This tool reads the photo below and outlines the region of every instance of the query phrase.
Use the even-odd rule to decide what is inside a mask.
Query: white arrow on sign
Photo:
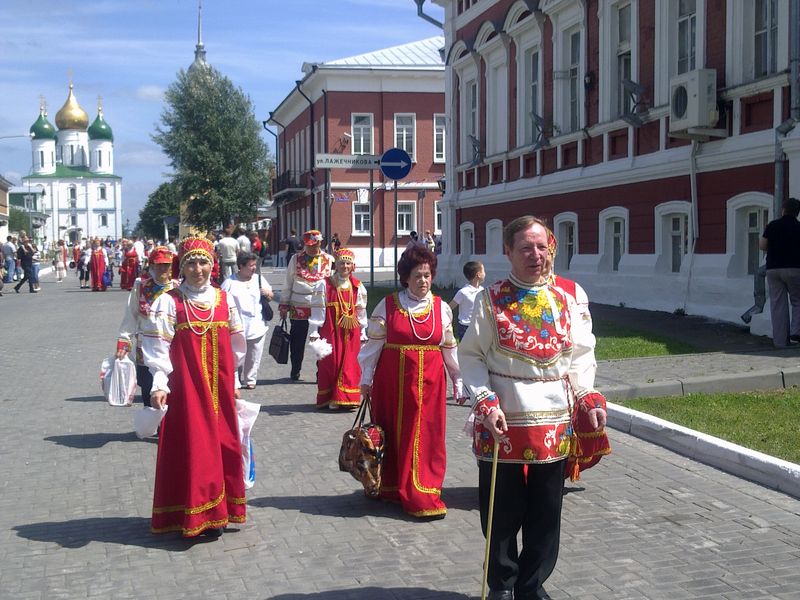
[[[404,168],[410,164],[406,162],[405,161],[395,162],[385,162],[381,161],[381,166],[394,167]]]

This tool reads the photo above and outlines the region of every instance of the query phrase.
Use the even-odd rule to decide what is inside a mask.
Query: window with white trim
[[[570,132],[579,130],[580,120],[580,89],[579,84],[581,48],[581,31],[570,31],[566,37],[567,48],[566,79],[567,90],[566,97],[566,114],[563,123],[567,126],[565,131]]]
[[[628,234],[629,212],[625,207],[616,206],[601,210],[599,217],[601,252],[600,268],[604,272],[615,272],[619,271],[621,261],[628,251]]]
[[[753,58],[754,77],[758,78],[777,72],[777,15],[778,11],[777,0],[754,0],[754,17]]]
[[[556,215],[553,220],[553,231],[557,240],[557,249],[555,261],[555,268],[556,272],[569,270],[572,259],[578,252],[578,220],[577,213],[569,211]]]
[[[492,39],[485,51],[486,69],[485,138],[486,155],[495,155],[508,150],[508,56],[504,45],[499,37]]]
[[[45,151],[41,150],[39,152],[40,163],[40,167],[44,168],[45,166],[44,162],[45,160],[44,156],[44,152]]]
[[[543,117],[542,103],[543,87],[542,75],[543,71],[542,61],[541,34],[539,23],[532,13],[522,16],[528,9],[517,2],[515,13],[513,8],[507,19],[507,31],[514,41],[517,55],[516,82],[517,91],[515,104],[517,118],[516,143],[519,148],[531,144],[537,139],[538,130],[533,121],[533,112],[539,117]]]
[[[697,13],[696,0],[679,0],[678,4],[677,25],[677,74],[681,74],[696,69],[696,53],[697,41],[696,37],[697,21]]]
[[[524,140],[533,144],[538,134],[538,129],[534,126],[533,119],[533,113],[542,118],[542,112],[540,100],[540,90],[541,86],[540,77],[540,70],[541,68],[539,46],[530,49],[526,54],[525,61],[525,72],[528,77],[527,84],[524,88],[526,93],[525,102],[526,111]]]
[[[394,131],[395,147],[405,150],[414,162],[416,160],[415,151],[416,146],[415,141],[416,117],[414,113],[395,113],[394,118]]]
[[[106,200],[107,198],[107,193],[106,186],[102,184],[98,186],[98,196],[100,200]]]
[[[614,218],[609,220],[609,225],[611,233],[612,271],[619,271],[619,264],[623,254],[625,253],[625,222],[620,218]]]
[[[435,226],[434,233],[438,235],[442,233],[442,210],[440,205],[440,201],[434,201],[434,210]]]
[[[444,163],[446,160],[446,114],[434,114],[433,119],[434,140],[433,163]]]
[[[416,231],[416,202],[412,201],[399,201],[397,208],[397,231],[398,235],[409,235],[411,231]]]
[[[108,225],[108,215],[105,213],[100,213],[98,221],[98,225],[101,227],[107,227]]]
[[[751,275],[755,274],[764,258],[765,254],[759,248],[759,240],[768,223],[769,210],[765,208],[751,208],[746,211],[747,235],[746,260],[746,274]]]
[[[354,202],[352,205],[352,214],[353,218],[352,231],[354,235],[369,235],[370,231],[370,218],[371,220],[370,205],[368,202]]]
[[[74,227],[75,226],[77,226],[77,215],[70,215],[70,225]]]
[[[501,256],[504,254],[503,239],[503,223],[501,219],[491,219],[486,224],[486,238],[485,256]]]
[[[616,7],[616,78],[616,111],[618,117],[631,112],[632,106],[631,98],[624,88],[623,81],[632,79],[632,46],[631,42],[632,28],[632,5],[628,3]]]
[[[669,227],[670,270],[674,273],[679,273],[681,268],[684,257],[687,255],[689,247],[689,220],[687,214],[672,214],[668,216]]]
[[[360,114],[352,113],[351,118],[352,154],[357,155],[368,155],[373,153],[373,114]]]
[[[470,222],[463,222],[460,226],[460,256],[468,256],[473,255],[475,250],[474,243],[474,223]]]
[[[74,185],[70,185],[68,189],[68,193],[69,205],[70,208],[75,208],[77,205],[77,189]]]

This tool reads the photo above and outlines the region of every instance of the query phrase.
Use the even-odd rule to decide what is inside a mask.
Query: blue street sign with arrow
[[[391,148],[385,152],[381,157],[380,166],[382,173],[388,178],[394,180],[399,180],[405,178],[409,173],[412,167],[412,161],[408,153],[399,148]]]

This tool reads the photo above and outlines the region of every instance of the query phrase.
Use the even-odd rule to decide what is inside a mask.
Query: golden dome
[[[59,130],[80,130],[84,131],[87,129],[89,122],[88,114],[80,107],[73,93],[73,85],[70,83],[68,97],[62,108],[56,113],[55,122]]]

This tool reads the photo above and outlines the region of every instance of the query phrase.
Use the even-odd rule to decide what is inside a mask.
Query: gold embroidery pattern
[[[441,347],[437,345],[412,345],[390,344],[385,344],[384,348],[395,349],[402,351],[417,351],[421,352],[426,351],[441,351]]]
[[[181,525],[172,525],[162,528],[155,528],[151,526],[150,531],[155,534],[176,531],[181,531],[183,535],[189,537],[194,536],[207,529],[218,528],[226,526],[228,523],[228,519],[223,519],[219,520],[209,520],[196,527],[190,529],[186,529]]]
[[[197,507],[186,508],[185,505],[178,505],[162,507],[153,507],[153,514],[161,514],[171,512],[177,512],[182,511],[187,515],[192,515],[201,513],[217,506],[222,501],[225,496],[225,488],[223,483],[222,491],[218,497],[204,504]]]
[[[178,330],[186,329],[192,326],[196,327],[200,325],[207,326],[214,329],[223,328],[229,328],[229,321],[215,321],[210,323],[199,321],[185,321],[187,322],[182,322],[176,325],[175,329]]]
[[[411,516],[418,517],[437,516],[435,515],[447,514],[447,508],[440,508],[438,509],[428,509],[409,513]]]
[[[212,360],[211,387],[212,403],[215,416],[219,414],[219,343],[219,332],[217,328],[213,328],[211,332]]]
[[[397,416],[396,433],[395,437],[398,456],[399,456],[400,450],[401,429],[403,413],[404,395],[404,385],[403,383],[405,379],[404,375],[405,373],[405,354],[401,351],[399,358],[399,386],[398,403]]]
[[[418,413],[414,436],[412,472],[412,478],[414,486],[418,491],[425,493],[434,494],[439,497],[442,491],[437,488],[423,486],[419,479],[418,467],[419,461],[419,445],[421,433],[421,427],[423,396],[424,376],[424,347],[418,350],[417,385],[417,397]],[[441,514],[439,513],[429,513],[432,514]]]
[[[399,300],[399,292],[393,292],[395,307],[397,311],[399,311],[404,318],[408,318],[408,311],[403,308]],[[431,296],[431,302],[426,305],[425,309],[420,312],[413,314],[417,318],[426,316],[431,310],[434,302],[433,296]]]

